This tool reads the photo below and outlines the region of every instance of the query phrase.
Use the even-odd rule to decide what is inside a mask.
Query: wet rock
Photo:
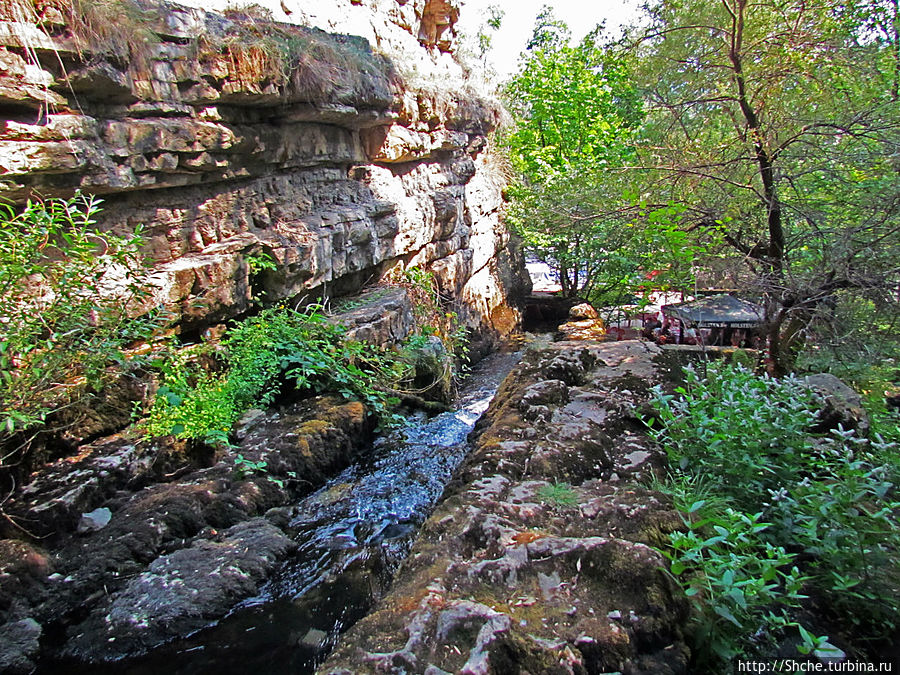
[[[289,526],[294,513],[293,507],[274,507],[265,512],[265,518],[271,523],[280,529],[287,530]]]
[[[16,675],[31,673],[35,667],[33,660],[37,653],[42,632],[41,626],[32,617],[3,625],[0,631],[0,672]]]
[[[300,640],[300,644],[312,648],[318,648],[328,639],[328,634],[321,630],[312,628]]]
[[[139,653],[178,636],[185,635],[205,626],[220,617],[238,601],[255,593],[260,582],[288,552],[295,548],[293,541],[264,519],[254,519],[229,528],[216,540],[201,539],[192,546],[159,558],[106,603],[104,614],[88,620],[78,628],[79,635],[71,642],[68,652],[74,656],[88,655],[108,659]]]
[[[84,534],[102,529],[107,526],[112,518],[112,513],[107,507],[99,508],[87,513],[83,513],[76,529],[79,534]]]
[[[427,398],[433,398],[446,403],[450,402],[452,398],[451,383],[447,375],[449,364],[453,358],[447,351],[441,339],[436,336],[429,336],[424,344],[415,352],[415,388],[422,391],[422,395]]]
[[[61,514],[75,521],[46,541],[46,551],[20,541],[0,540],[0,620],[15,621],[30,616],[44,625],[54,624],[54,648],[47,656],[66,654],[88,663],[117,658],[193,631],[217,619],[257,588],[292,545],[279,528],[289,528],[296,498],[313,490],[337,468],[345,466],[367,440],[370,427],[362,404],[324,396],[246,419],[242,446],[220,450],[212,465],[200,469],[188,463],[167,482],[147,485],[137,478],[149,475],[152,466],[169,461],[147,443],[129,443],[122,438],[96,444],[77,462],[59,463],[38,474],[12,503],[17,509],[33,503],[32,510],[15,511],[31,526],[42,513]],[[238,470],[237,453],[254,462],[266,462],[266,472],[245,474]],[[79,535],[73,531],[84,505],[94,507]]]

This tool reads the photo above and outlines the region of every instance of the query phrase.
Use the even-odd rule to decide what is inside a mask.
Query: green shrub
[[[775,380],[766,376],[761,377],[742,367],[712,363],[706,370],[706,377],[692,365],[684,369],[686,384],[676,390],[674,395],[665,395],[658,388],[653,405],[663,425],[656,437],[663,444],[671,464],[686,474],[703,475],[708,484],[732,500],[738,508],[753,511],[768,490],[777,489],[795,477],[794,472],[810,446],[808,432],[816,418],[815,395],[801,381],[791,378]]]
[[[389,407],[397,401],[384,392],[384,386],[395,373],[393,359],[383,351],[361,342],[345,339],[343,327],[327,320],[317,306],[304,311],[281,308],[270,308],[234,326],[222,341],[225,369],[223,373],[192,372],[182,357],[174,358],[161,365],[163,380],[151,409],[147,427],[149,433],[196,439],[211,443],[227,443],[231,427],[241,414],[252,407],[264,407],[271,404],[283,386],[289,384],[298,390],[317,393],[334,392],[351,399],[359,399],[385,423],[394,420]]]
[[[739,366],[711,364],[704,380],[694,368],[685,369],[686,383],[673,397],[656,388],[653,406],[662,425],[654,435],[666,450],[671,464],[666,488],[673,494],[685,513],[697,510],[703,516],[699,522],[689,522],[689,532],[671,535],[672,573],[693,575],[685,586],[698,604],[701,643],[724,659],[748,649],[750,635],[762,628],[753,624],[764,619],[772,630],[796,624],[770,609],[772,605],[793,606],[798,597],[793,566],[797,562],[811,592],[828,600],[844,619],[871,637],[886,636],[896,627],[898,616],[898,548],[900,541],[894,485],[896,448],[878,436],[871,440],[857,438],[853,431],[836,430],[829,436],[815,439],[809,431],[816,419],[817,398],[796,378],[778,380],[756,375]],[[734,612],[738,596],[721,587],[725,568],[735,570],[727,579],[751,586],[764,584],[753,612],[737,603],[743,614]],[[824,637],[807,640],[809,633],[802,629],[803,645],[827,645]],[[740,554],[729,543],[739,534]],[[714,615],[725,618],[729,625],[716,623]],[[736,622],[723,614],[722,606],[732,613]],[[803,552],[800,558],[785,551]]]
[[[697,611],[696,656],[701,663],[716,658],[728,660],[741,653],[741,641],[765,626],[784,622],[784,615],[776,607],[797,607],[804,596],[799,592],[806,579],[794,564],[796,555],[766,541],[762,534],[771,524],[762,521],[762,512],[748,515],[726,507],[722,512],[711,511],[708,517],[696,520],[685,517],[686,532],[675,532],[670,535],[671,549],[663,552],[671,560],[670,572],[679,579]],[[679,505],[688,514],[695,514],[703,509],[705,502],[701,500],[690,505]]]
[[[160,324],[159,315],[132,316],[146,297],[149,279],[138,249],[141,242],[140,231],[129,237],[119,237],[98,231],[94,226],[100,200],[78,195],[68,200],[29,201],[20,212],[8,206],[0,206],[0,412],[0,444],[14,435],[38,429],[50,413],[74,406],[101,388],[130,365],[124,350],[133,341],[147,338]]]

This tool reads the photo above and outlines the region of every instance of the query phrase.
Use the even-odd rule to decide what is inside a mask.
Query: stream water
[[[479,362],[463,388],[456,410],[431,417],[413,418],[407,427],[377,439],[363,460],[350,467],[298,504],[291,524],[299,549],[261,589],[258,595],[243,602],[219,623],[194,635],[156,649],[148,655],[93,672],[112,672],[136,675],[176,675],[269,673],[311,674],[332,649],[340,633],[362,618],[387,588],[394,572],[407,554],[419,528],[439,498],[452,473],[469,450],[466,437],[495,394],[502,380],[519,359],[520,353],[496,353]]]

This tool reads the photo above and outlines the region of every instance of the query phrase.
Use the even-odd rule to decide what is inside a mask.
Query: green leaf
[[[696,512],[706,504],[706,500],[698,500],[693,503],[689,508],[688,513],[692,514]]]
[[[713,607],[715,613],[721,617],[726,619],[739,628],[743,626],[734,616],[728,608],[720,605],[717,605]]]

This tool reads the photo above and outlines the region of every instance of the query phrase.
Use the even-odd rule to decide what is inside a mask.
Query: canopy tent
[[[706,297],[692,302],[667,305],[662,306],[662,311],[665,316],[679,320],[690,326],[701,328],[733,328],[737,329],[756,328],[763,322],[764,313],[762,307],[727,294]]]

